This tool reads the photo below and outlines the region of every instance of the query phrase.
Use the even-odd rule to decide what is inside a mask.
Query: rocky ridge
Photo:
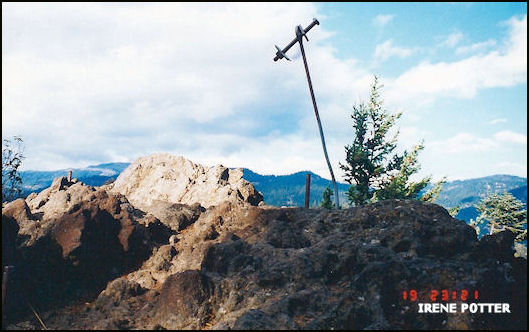
[[[243,174],[241,169],[232,170],[220,165],[212,167],[205,167],[179,156],[162,153],[139,158],[122,172],[111,187],[110,191],[120,193],[127,197],[131,203],[141,209],[148,210],[155,201],[160,201],[191,205],[197,203],[206,208],[227,201],[240,201],[247,202],[253,205],[258,205],[263,199],[262,195],[247,181],[242,178]]]
[[[513,234],[505,232],[477,240],[474,230],[461,221],[454,219],[440,206],[416,201],[390,200],[359,208],[332,210],[257,206],[256,200],[237,194],[241,185],[252,191],[234,175],[219,168],[215,170],[196,167],[179,158],[165,158],[185,166],[185,175],[144,166],[146,182],[132,169],[126,177],[141,185],[124,188],[121,180],[113,185],[95,188],[59,179],[46,191],[27,199],[14,201],[2,210],[3,263],[16,265],[17,283],[11,284],[9,298],[16,299],[15,290],[22,289],[31,303],[38,308],[48,328],[98,329],[455,329],[527,328],[526,295],[527,279],[527,261],[513,256]],[[417,303],[402,298],[402,291],[419,289],[419,297],[424,300],[432,289],[479,290],[481,302],[511,303],[512,314],[451,314],[423,315],[417,313]],[[207,205],[217,199],[190,200],[204,190],[188,187],[190,177],[198,178],[209,175],[202,183],[226,186],[214,192],[227,194],[219,203]],[[9,301],[12,310],[9,328],[33,328],[39,325],[22,306]],[[171,185],[167,184],[164,190],[153,191],[156,176],[169,176],[171,182],[181,179],[192,194],[170,195]],[[140,202],[150,191],[155,198],[138,207],[133,201]],[[153,165],[161,156],[155,156],[152,161],[143,161],[137,165]],[[174,188],[181,194],[183,186]],[[175,197],[186,198],[185,203]]]

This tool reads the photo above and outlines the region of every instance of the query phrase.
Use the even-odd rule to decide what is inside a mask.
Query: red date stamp
[[[445,302],[450,301],[458,301],[479,300],[479,290],[469,290],[465,289],[457,290],[453,290],[443,289],[439,290],[435,289],[417,292],[419,291],[412,289],[402,291],[402,299],[408,301],[413,301],[411,302],[428,300],[432,302],[436,302],[441,301]]]
[[[456,290],[446,289],[426,289],[422,290],[412,289],[402,291],[402,300],[409,301],[417,304],[418,314],[425,314],[456,313],[458,312],[463,313],[468,312],[473,314],[478,313],[492,313],[496,314],[507,313],[511,313],[510,303],[479,303],[480,295],[479,290],[460,289]]]

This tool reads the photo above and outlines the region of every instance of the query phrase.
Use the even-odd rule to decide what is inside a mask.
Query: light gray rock
[[[66,177],[59,177],[54,179],[52,185],[48,188],[35,195],[31,195],[26,198],[26,202],[32,213],[40,216],[40,219],[50,219],[61,215],[70,211],[83,201],[90,200],[93,196],[96,189],[81,182],[74,181],[68,182]]]
[[[145,211],[150,212],[150,208],[158,201],[191,205],[197,203],[206,208],[216,205],[226,201],[250,203],[252,205],[257,205],[263,200],[262,196],[249,182],[242,178],[243,173],[241,169],[231,170],[221,165],[210,167],[206,167],[192,162],[180,156],[176,156],[164,153],[160,153],[140,158],[123,171],[114,183],[111,191],[120,193],[126,196],[133,205]]]

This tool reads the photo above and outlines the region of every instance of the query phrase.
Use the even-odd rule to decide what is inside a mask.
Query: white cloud
[[[337,50],[326,42],[330,34],[316,5],[310,3],[273,4],[223,3],[223,4],[181,4],[181,3],[77,4],[2,4],[2,136],[22,134],[26,143],[25,169],[80,167],[107,161],[131,161],[139,156],[164,151],[184,156],[207,165],[243,166],[262,173],[284,174],[308,168],[329,179],[301,61],[272,61],[275,51],[273,45],[285,46],[294,36],[293,29],[297,24],[308,25],[307,17],[319,17],[322,24],[310,31],[310,42],[305,45],[330,157],[337,180],[343,180],[337,161],[344,159],[344,145],[351,139],[350,114],[352,105],[367,98],[373,75],[366,68],[366,64],[356,59],[340,59]],[[425,68],[418,66],[394,80],[385,77],[383,97],[391,110],[401,107],[390,99],[400,92],[399,98],[418,102],[421,97],[472,96],[472,89],[508,85],[526,81],[526,18],[509,21],[511,39],[487,54],[488,57],[472,57],[464,60],[479,63],[479,71],[486,72],[478,78],[473,77],[477,64],[460,74],[458,63],[434,63]],[[459,137],[460,145],[467,141],[476,152],[497,146],[497,140],[491,138]],[[417,143],[413,136],[425,136],[409,124],[400,131],[403,142]],[[392,44],[386,44],[388,55],[407,57],[408,52],[415,52]],[[470,82],[471,88],[463,93],[459,90]],[[394,18],[389,14],[383,26]],[[295,59],[295,47],[290,52]],[[431,78],[440,79],[439,85]]]
[[[463,36],[463,35],[460,31],[456,31],[452,33],[440,44],[450,47],[454,47],[462,40]]]
[[[527,144],[527,139],[526,135],[521,134],[510,131],[500,131],[494,135],[495,140],[496,140],[503,143],[526,144]]]
[[[373,18],[372,23],[376,26],[380,28],[382,28],[387,25],[390,21],[392,21],[395,16],[396,15],[386,14],[379,14]]]
[[[489,121],[489,124],[493,125],[495,124],[502,123],[506,123],[508,120],[505,118],[496,118]]]
[[[464,132],[459,133],[449,138],[443,140],[439,140],[428,143],[431,148],[438,153],[458,154],[472,152],[489,152],[495,149],[506,146],[504,144],[526,144],[527,140],[525,135],[509,131],[499,131],[490,138],[480,137],[470,133]]]
[[[474,53],[483,52],[490,49],[492,47],[496,45],[496,41],[492,39],[489,39],[489,40],[482,42],[475,43],[467,46],[461,46],[456,49],[455,53],[458,54]]]
[[[527,163],[505,162],[501,162],[495,164],[491,166],[490,174],[514,174],[518,176],[525,177],[527,177]]]
[[[438,177],[447,176],[449,180],[476,178],[496,174],[509,174],[527,177],[527,159],[526,146],[526,136],[508,131],[501,131],[486,137],[466,132],[460,132],[446,139],[426,141],[424,154],[419,158],[424,169]]]
[[[288,8],[300,7],[300,14],[294,15],[280,5],[259,8],[262,14],[249,18],[255,9],[250,5],[214,5],[206,11],[199,4],[160,4],[145,6],[128,5],[108,7],[104,5],[85,4],[74,6],[38,6],[30,11],[43,20],[31,29],[16,25],[12,32],[7,33],[6,50],[3,54],[3,68],[7,69],[3,76],[10,84],[3,90],[3,94],[12,97],[32,89],[43,93],[32,99],[56,97],[62,103],[66,97],[71,102],[93,103],[96,98],[101,102],[120,100],[135,108],[135,103],[145,103],[147,98],[174,104],[178,116],[199,121],[206,121],[232,114],[239,108],[260,97],[260,87],[256,84],[246,84],[254,75],[263,75],[264,70],[271,67],[270,60],[272,38],[283,38],[277,25],[289,25],[303,16],[311,17],[315,10],[309,6],[293,6]],[[59,19],[51,12],[58,9],[70,19]],[[266,61],[267,65],[257,68],[252,68],[253,61]],[[10,39],[17,33],[25,36],[20,42]],[[275,24],[266,21],[266,17],[275,16]],[[97,26],[106,26],[110,31],[100,31]],[[52,26],[43,21],[57,19]],[[85,40],[85,45],[78,45],[78,39]],[[75,32],[67,32],[72,24]],[[45,46],[39,40],[47,40]],[[272,27],[259,29],[255,26]],[[71,22],[76,18],[80,23]]]
[[[385,61],[389,58],[395,56],[400,58],[404,58],[409,56],[413,53],[412,49],[395,46],[393,46],[393,41],[390,39],[381,44],[378,44],[375,49],[374,58],[375,62],[381,62]]]
[[[26,144],[25,169],[53,169],[84,166],[109,161],[131,161],[140,156],[162,151],[180,154],[197,161],[223,162],[228,166],[248,165],[259,171],[279,173],[314,167],[314,171],[327,174],[301,61],[273,61],[275,44],[284,46],[294,37],[293,26],[308,24],[307,17],[319,17],[323,24],[311,30],[306,49],[327,141],[332,142],[343,133],[333,132],[336,122],[342,127],[351,105],[368,90],[372,77],[355,59],[338,60],[335,48],[323,43],[330,35],[315,5],[310,3],[271,4],[245,3],[201,4],[163,3],[97,4],[7,4],[3,3],[2,92],[2,136],[21,134]],[[337,161],[343,158],[341,141],[333,154],[329,151],[336,173]],[[314,134],[315,140],[310,140],[314,148],[307,147],[306,139]],[[294,154],[290,147],[298,147]]]
[[[433,150],[439,153],[444,154],[458,154],[470,152],[479,152],[488,151],[498,146],[497,142],[492,139],[486,138],[481,138],[476,136],[472,134],[463,132],[464,133],[459,133],[449,138],[444,140],[434,141],[428,144]]]
[[[506,24],[509,29],[509,36],[500,47],[486,54],[473,56],[454,62],[443,62],[433,63],[425,61],[403,73],[395,79],[386,81],[387,93],[387,100],[398,104],[415,101],[431,102],[439,98],[455,97],[460,98],[471,98],[475,96],[478,90],[487,88],[504,87],[510,87],[527,81],[527,14],[521,18],[512,18]]]

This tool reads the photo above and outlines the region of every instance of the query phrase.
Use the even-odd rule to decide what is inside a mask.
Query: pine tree
[[[446,179],[441,180],[429,191],[423,195],[419,194],[430,184],[431,178],[426,177],[417,182],[410,181],[410,177],[421,168],[417,160],[418,154],[424,147],[422,142],[412,148],[411,152],[405,151],[400,155],[394,152],[397,146],[398,130],[393,135],[389,133],[403,113],[390,114],[382,106],[379,90],[378,79],[376,75],[371,90],[370,100],[367,105],[363,103],[358,106],[354,105],[352,114],[354,133],[353,144],[345,146],[346,156],[345,164],[340,163],[340,167],[345,173],[345,180],[351,185],[347,193],[348,200],[353,205],[358,206],[381,200],[394,198],[409,199],[419,199],[432,202],[436,199]]]
[[[321,207],[328,209],[332,209],[334,208],[334,204],[332,203],[332,199],[333,193],[330,187],[328,185],[323,192],[322,197]]]
[[[457,205],[457,206],[449,208],[448,211],[450,215],[454,218],[458,215],[460,210],[461,210],[461,205]]]
[[[506,192],[502,194],[493,193],[486,197],[476,205],[475,205],[480,214],[473,223],[481,229],[481,226],[488,222],[489,230],[489,234],[493,234],[505,230],[510,230],[517,235],[516,240],[517,242],[521,242],[527,238],[527,211],[524,207],[524,203],[514,197],[511,193]]]

